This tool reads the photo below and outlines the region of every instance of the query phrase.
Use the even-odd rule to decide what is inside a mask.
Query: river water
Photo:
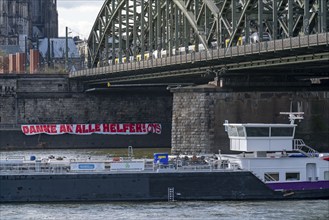
[[[50,219],[59,220],[63,219],[76,220],[95,220],[118,219],[127,220],[132,219],[136,220],[145,219],[201,219],[205,220],[216,219],[232,220],[261,219],[278,219],[287,220],[314,219],[325,220],[329,219],[329,200],[306,200],[304,201],[243,201],[237,202],[228,201],[222,202],[202,202],[198,201],[188,202],[135,202],[91,203],[72,203],[18,204],[0,204],[0,219],[3,220],[24,220],[39,219],[37,220]]]
[[[222,201],[218,202],[210,201],[197,201],[183,202],[179,201],[169,202],[115,202],[89,203],[37,203],[15,204],[0,204],[0,220],[22,220],[26,219],[30,220],[35,219],[41,220],[46,219],[91,220],[120,219],[124,220],[129,219],[137,220],[142,219],[199,219],[205,220],[212,219],[236,220],[257,219],[280,219],[284,220],[311,219],[329,219],[329,200],[298,200],[296,201]],[[45,157],[51,155],[73,157],[78,155],[82,157],[112,155],[116,156],[127,152],[124,150],[90,150],[37,150],[15,151],[4,151],[0,152],[0,157],[23,156],[28,157],[32,155],[39,157]],[[152,152],[142,151],[149,156]],[[168,149],[156,149],[163,152]],[[138,150],[134,152],[138,153]]]

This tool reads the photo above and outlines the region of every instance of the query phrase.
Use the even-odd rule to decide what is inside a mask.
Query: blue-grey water
[[[0,220],[26,220],[24,219],[33,220],[53,219],[59,220],[63,219],[74,220],[96,220],[115,219],[124,220],[132,219],[136,220],[143,219],[200,219],[204,220],[213,219],[235,220],[258,219],[279,219],[286,220],[309,219],[329,220],[329,200],[298,200],[296,201],[204,201],[197,201],[183,202],[179,201],[171,202],[121,202],[83,203],[37,203],[15,204],[0,204]],[[31,154],[39,157],[44,157],[49,155],[73,157],[77,155],[84,157],[97,155],[98,156],[104,152],[103,150],[28,150],[24,151],[4,151],[0,152],[0,157],[3,158],[10,156],[24,156],[28,158]]]
[[[222,202],[202,202],[198,201],[188,202],[127,202],[123,203],[119,202],[107,203],[58,203],[54,204],[50,203],[42,204],[1,204],[0,209],[0,220],[15,219],[19,220],[50,219],[59,220],[63,219],[76,220],[98,220],[113,219],[124,220],[132,219],[136,220],[143,219],[201,219],[205,220],[212,219],[236,220],[257,219],[277,219],[288,220],[311,219],[320,219],[329,220],[329,200],[307,200],[305,201],[256,201],[252,202],[248,201],[244,202],[241,201],[237,202],[228,201]]]

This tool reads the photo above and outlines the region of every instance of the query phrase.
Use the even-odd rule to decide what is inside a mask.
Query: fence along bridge
[[[329,43],[329,23],[328,14],[329,2],[325,0],[242,0],[238,1],[220,0],[144,0],[137,1],[121,0],[112,1],[106,0],[97,17],[88,40],[89,50],[89,69],[81,70],[71,73],[70,77],[79,79],[90,84],[140,82],[186,82],[203,83],[208,81],[215,75],[244,75],[252,73],[260,76],[268,74],[272,75],[283,74],[290,76],[306,77],[322,79],[328,77]]]

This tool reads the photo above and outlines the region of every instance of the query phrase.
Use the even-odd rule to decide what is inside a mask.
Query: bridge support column
[[[306,143],[315,147],[318,151],[328,149],[329,145],[329,127],[325,122],[329,121],[329,115],[327,111],[329,107],[329,91],[245,91],[235,92],[225,91],[219,87],[212,85],[206,85],[194,87],[184,87],[172,89],[173,95],[172,141],[172,154],[179,154],[218,153],[219,150],[224,153],[229,153],[229,140],[225,131],[223,124],[225,120],[234,123],[289,123],[288,119],[278,113],[284,111],[289,111],[291,102],[293,107],[292,111],[305,111],[305,120],[299,124],[296,133],[296,137],[303,137]]]

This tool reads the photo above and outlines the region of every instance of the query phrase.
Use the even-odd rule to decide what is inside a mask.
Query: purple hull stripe
[[[281,183],[283,182],[275,183],[267,183],[265,184],[273,190],[303,190],[322,189],[329,189],[329,181],[306,181],[304,182],[287,182]]]

